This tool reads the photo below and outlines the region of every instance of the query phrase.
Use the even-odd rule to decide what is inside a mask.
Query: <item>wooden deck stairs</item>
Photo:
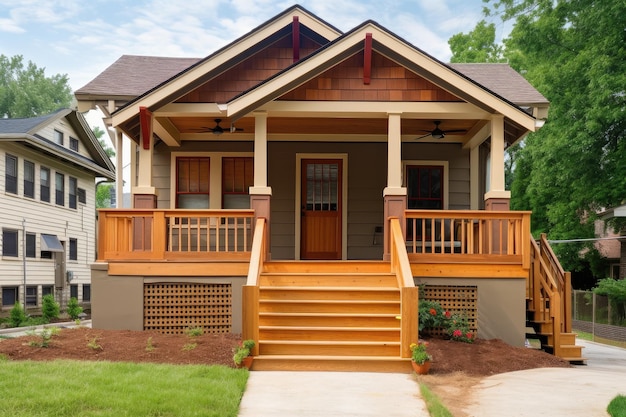
[[[576,345],[576,334],[572,332],[571,325],[572,320],[571,293],[571,278],[570,273],[563,270],[548,242],[545,235],[541,235],[539,242],[531,241],[532,264],[529,279],[527,283],[527,331],[526,335],[527,339],[535,339],[542,350],[564,359],[574,364],[583,364],[586,360],[582,354],[583,347]]]
[[[401,358],[401,328],[399,317],[401,313],[401,292],[395,275],[390,273],[390,262],[362,262],[358,261],[330,262],[285,262],[265,262],[259,280],[258,311],[258,354],[254,360],[252,370],[361,371],[366,372],[411,372],[410,358]]]

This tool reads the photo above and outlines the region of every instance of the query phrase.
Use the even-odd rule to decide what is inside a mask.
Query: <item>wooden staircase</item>
[[[258,348],[252,370],[362,371],[373,372],[411,372],[410,358],[401,358],[401,293],[396,276],[390,272],[390,262],[337,261],[285,262],[265,262],[259,275],[258,296]]]
[[[532,239],[531,246],[531,256],[532,264],[527,285],[527,329],[531,329],[526,334],[527,339],[537,339],[542,350],[576,364],[583,364],[586,360],[582,355],[582,347],[576,345],[576,334],[571,332],[571,278],[569,272],[564,272],[561,266],[547,241],[546,236],[542,235],[538,244]]]

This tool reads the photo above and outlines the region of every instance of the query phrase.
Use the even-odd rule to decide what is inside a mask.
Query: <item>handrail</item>
[[[266,242],[266,220],[263,218],[257,218],[251,251],[250,261],[246,284],[242,288],[242,336],[244,340],[251,339],[256,342],[251,354],[254,355],[259,355],[259,299],[260,293],[259,282],[265,260],[266,252],[265,248]]]
[[[260,274],[263,269],[263,265],[265,261],[265,218],[257,218],[256,225],[253,237],[248,275],[246,285],[257,286]]]
[[[418,331],[418,290],[414,282],[401,227],[398,218],[393,217],[389,219],[390,257],[391,272],[395,274],[400,291],[401,311],[400,317],[401,323],[401,347],[401,358],[407,358],[411,357],[411,352],[410,345],[417,342],[419,336]]]

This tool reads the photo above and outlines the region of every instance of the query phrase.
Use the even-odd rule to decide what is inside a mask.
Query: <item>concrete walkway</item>
[[[419,387],[413,375],[401,374],[313,372],[256,372],[252,371],[240,407],[239,417],[292,417],[351,416],[424,417],[430,416],[419,392]],[[588,364],[571,368],[542,368],[501,374],[485,378],[472,391],[472,404],[465,411],[469,417],[533,417],[537,416],[564,417],[589,417],[608,416],[606,409],[609,402],[618,394],[626,395],[626,350],[577,339],[577,344],[584,346],[583,352]]]

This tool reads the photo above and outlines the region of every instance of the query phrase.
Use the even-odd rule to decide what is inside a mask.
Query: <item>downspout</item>
[[[26,235],[25,226],[25,219],[23,218],[22,222],[23,240],[22,238],[23,245],[22,252],[23,252],[22,256],[23,260],[23,303],[24,313],[26,313],[27,302],[26,301],[26,285],[27,281],[26,268],[26,243],[25,239]]]

